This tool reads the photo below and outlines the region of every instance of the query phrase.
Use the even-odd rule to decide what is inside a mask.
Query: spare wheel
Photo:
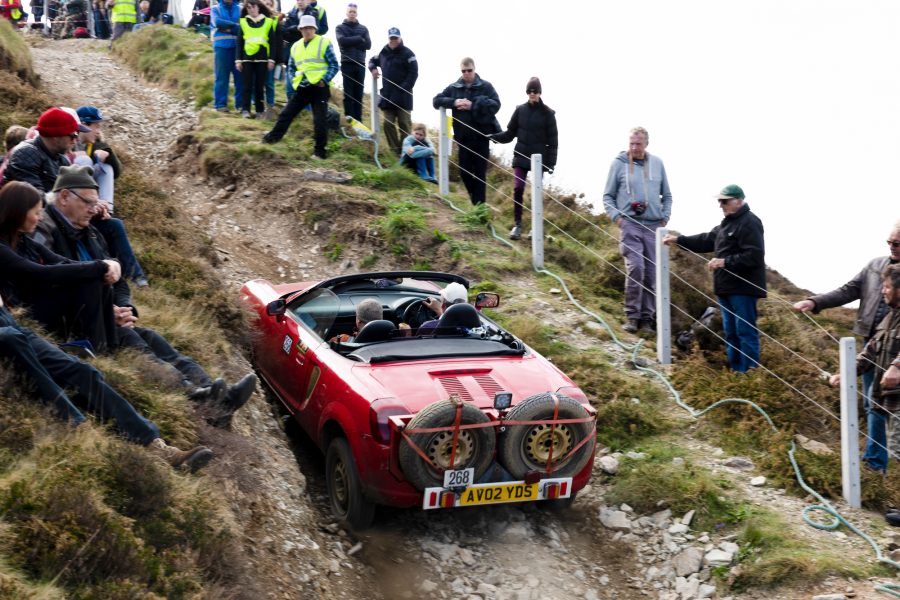
[[[421,457],[406,439],[400,439],[399,460],[401,468],[408,481],[420,490],[430,487],[439,487],[443,485],[443,471],[451,469],[450,465],[453,448],[453,429],[445,431],[408,434],[412,441],[441,470],[436,470]],[[474,468],[475,481],[479,479],[489,467],[493,459],[496,443],[496,436],[494,427],[459,430],[453,469]],[[431,404],[417,414],[407,426],[409,430],[454,426],[457,408],[455,401],[445,400]],[[462,403],[460,424],[486,423],[491,420],[479,409],[471,404]]]
[[[571,452],[586,436],[592,436],[593,424],[589,422],[551,425],[554,414],[554,396],[549,392],[532,396],[522,401],[507,413],[506,419],[512,421],[548,421],[544,423],[525,425],[509,425],[501,435],[498,456],[500,462],[515,479],[523,479],[529,471],[546,472],[552,451],[552,475],[559,477],[570,477],[578,473],[593,454],[595,439],[588,440],[575,453]],[[590,416],[586,409],[576,400],[560,394],[555,394],[559,401],[558,419],[582,419]]]

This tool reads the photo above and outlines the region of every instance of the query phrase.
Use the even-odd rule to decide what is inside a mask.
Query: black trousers
[[[315,155],[324,158],[326,153],[327,133],[326,121],[327,111],[327,103],[330,97],[330,88],[325,84],[323,87],[313,86],[299,87],[281,112],[275,124],[268,137],[276,141],[283,138],[297,114],[307,106],[311,106],[314,124]]]
[[[364,66],[354,63],[348,63],[346,62],[341,64],[341,72],[343,76],[344,97],[343,102],[344,112],[345,116],[350,116],[361,122],[362,120],[362,102],[366,79],[366,71]]]
[[[113,307],[113,293],[111,287],[98,280],[69,286],[56,286],[37,294],[30,294],[23,299],[30,308],[31,316],[49,331],[67,339],[86,339],[90,341],[95,353],[102,353],[113,348],[117,345]]]
[[[151,357],[160,364],[177,371],[185,387],[207,387],[213,384],[210,377],[200,365],[191,358],[180,353],[161,335],[152,329],[140,327],[129,328],[117,327],[119,347],[135,349]]]
[[[486,176],[489,152],[489,139],[485,136],[473,132],[472,136],[457,138],[460,175],[473,205],[485,202],[486,198]]]
[[[103,421],[113,420],[121,433],[130,440],[145,445],[161,435],[157,426],[137,412],[132,405],[106,383],[101,373],[93,367],[67,354],[26,328],[19,326],[5,308],[0,308],[0,355],[9,359],[34,382],[41,401],[52,409],[56,415],[79,425],[86,418],[67,396],[62,387],[75,390],[78,403],[97,416]]]
[[[244,95],[243,94],[242,110],[249,112],[251,105],[251,95],[255,100],[255,113],[262,114],[265,110],[265,86],[268,69],[266,61],[258,62],[244,61],[242,64],[242,72]]]

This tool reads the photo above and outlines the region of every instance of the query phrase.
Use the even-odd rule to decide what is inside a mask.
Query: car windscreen
[[[497,341],[474,338],[456,337],[435,337],[418,339],[400,339],[392,341],[370,344],[355,350],[347,357],[361,362],[376,363],[443,358],[482,357],[495,356],[520,356],[525,354],[525,346],[519,343],[508,344]]]
[[[316,289],[293,300],[288,307],[287,311],[301,323],[316,333],[320,338],[324,338],[327,332],[332,326],[338,313],[340,305],[340,298],[328,289]]]

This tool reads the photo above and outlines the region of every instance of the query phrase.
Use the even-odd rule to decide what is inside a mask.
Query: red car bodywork
[[[582,399],[590,414],[594,414],[583,394],[573,382],[542,356],[530,349],[522,356],[499,356],[468,358],[432,358],[370,364],[353,361],[333,350],[330,345],[289,313],[279,316],[267,315],[267,304],[283,297],[289,303],[319,282],[273,285],[263,279],[245,283],[241,291],[243,303],[255,314],[254,361],[261,376],[296,420],[324,452],[334,436],[344,436],[349,442],[366,495],[374,503],[399,507],[421,506],[423,494],[405,480],[397,462],[397,450],[402,441],[396,431],[385,425],[391,416],[404,415],[404,421],[428,405],[456,394],[480,408],[495,420],[498,412],[493,408],[494,394],[499,391],[513,392],[513,404],[535,394],[563,389],[571,396]],[[573,492],[583,488],[591,477],[592,459],[572,479]],[[381,432],[371,407],[377,400],[379,405],[395,408],[381,419]],[[422,289],[437,294],[440,288],[426,283]]]

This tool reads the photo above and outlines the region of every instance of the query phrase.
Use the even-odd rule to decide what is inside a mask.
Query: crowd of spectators
[[[121,350],[136,352],[157,365],[155,376],[179,383],[186,397],[203,406],[203,413],[213,426],[227,427],[234,413],[249,400],[256,387],[256,376],[249,373],[230,386],[224,379],[211,377],[201,365],[175,348],[161,333],[142,325],[129,282],[145,288],[149,283],[133,252],[124,223],[111,216],[115,201],[115,178],[124,170],[112,147],[102,140],[103,115],[96,106],[82,106],[75,110],[53,107],[43,113],[34,127],[11,126],[6,133],[7,152],[0,181],[0,353],[37,389],[36,397],[60,417],[77,425],[85,420],[83,410],[115,423],[123,437],[151,448],[173,466],[196,470],[212,459],[212,452],[203,446],[181,451],[161,440],[159,429],[104,380],[103,375],[83,359],[102,354],[118,357]],[[19,324],[10,309],[21,311],[54,337],[52,341]],[[75,390],[71,399],[63,390]]]

